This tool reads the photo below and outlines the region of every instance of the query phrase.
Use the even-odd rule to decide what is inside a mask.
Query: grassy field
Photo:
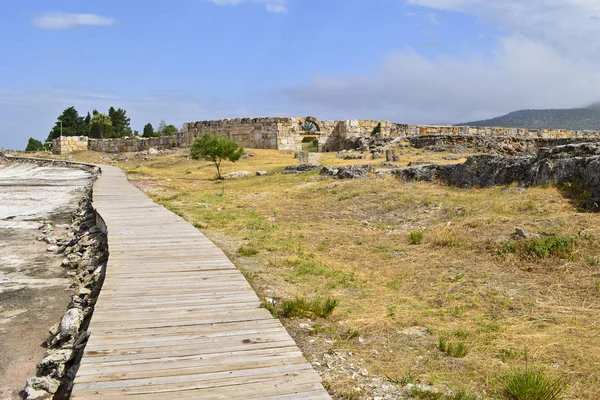
[[[426,384],[442,390],[467,390],[483,399],[507,398],[505,374],[526,366],[550,377],[563,379],[564,399],[600,399],[600,214],[580,213],[555,187],[519,188],[515,186],[465,190],[432,183],[404,183],[391,176],[358,181],[338,181],[319,176],[318,172],[295,175],[280,174],[284,166],[297,164],[290,153],[252,149],[255,156],[224,165],[225,172],[267,170],[269,175],[221,182],[212,180],[217,170],[210,163],[192,160],[184,153],[156,156],[124,155],[108,156],[90,152],[75,154],[73,160],[110,162],[124,169],[132,182],[156,201],[188,220],[224,249],[272,311],[278,314],[309,360],[322,372],[327,387],[336,399],[372,398],[378,386],[405,387],[410,384]],[[316,299],[338,301],[330,316],[319,317],[309,310],[293,318],[285,318],[297,304],[285,300]],[[404,149],[400,164],[418,161],[459,162],[454,155]],[[327,165],[350,164],[327,153],[318,162]],[[526,240],[513,237],[516,226],[539,236]],[[470,398],[466,396],[440,397],[413,389],[414,398]],[[376,162],[359,159],[351,163]]]

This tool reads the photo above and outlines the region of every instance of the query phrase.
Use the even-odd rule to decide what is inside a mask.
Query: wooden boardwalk
[[[108,228],[109,258],[105,282],[89,327],[90,336],[74,385],[71,399],[329,399],[319,376],[307,362],[283,326],[264,309],[255,293],[245,279],[219,248],[184,220],[153,202],[145,195],[128,183],[122,171],[114,167],[102,166],[102,174],[94,186],[94,206]]]

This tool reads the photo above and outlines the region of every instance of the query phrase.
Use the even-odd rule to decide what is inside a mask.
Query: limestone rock
[[[73,358],[74,354],[73,350],[69,349],[59,349],[61,350],[54,351],[49,354],[45,357],[38,363],[38,367],[43,369],[48,367],[67,363]]]
[[[357,165],[353,165],[344,167],[323,167],[321,170],[321,175],[331,176],[337,179],[363,179],[368,178],[368,173],[374,170],[373,166],[369,164],[361,164]]]
[[[600,211],[600,144],[584,143],[559,146],[540,150],[537,156],[524,156],[506,157],[488,154],[469,157],[465,163],[452,165],[438,165],[422,166],[414,168],[401,168],[394,171],[397,176],[407,180],[425,180],[429,181],[437,179],[459,187],[488,187],[494,185],[503,185],[518,183],[526,187],[534,185],[551,184],[568,184],[575,185],[585,193],[582,204],[587,209],[593,211]]]
[[[311,171],[316,170],[321,168],[321,166],[320,165],[312,164],[301,164],[303,165],[295,166],[289,166],[285,168],[284,173],[285,174],[297,174]]]
[[[267,171],[257,171],[256,174],[258,176],[263,176],[267,175]]]
[[[44,399],[52,397],[44,397],[44,393],[39,393],[41,390],[47,394],[54,394],[58,389],[60,385],[60,381],[52,378],[46,377],[31,377],[26,382],[26,386],[25,391],[27,395],[26,399]]]
[[[57,245],[57,239],[54,237],[50,235],[45,235],[47,236],[44,236],[43,240],[47,243],[51,245]]]
[[[83,321],[83,313],[81,309],[72,308],[67,311],[63,317],[60,326],[62,335],[68,334],[76,338],[80,327]]]
[[[251,176],[251,173],[247,171],[243,170],[239,171],[238,171],[230,173],[226,175],[224,175],[224,179],[236,179],[243,178]]]

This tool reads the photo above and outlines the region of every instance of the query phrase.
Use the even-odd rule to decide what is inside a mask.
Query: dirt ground
[[[37,228],[45,221],[51,221],[54,227],[53,237],[66,236],[72,213],[76,208],[84,186],[89,183],[90,176],[82,171],[65,168],[41,168],[34,165],[10,166],[0,164],[0,356],[0,399],[18,399],[20,391],[24,388],[26,379],[36,374],[36,365],[42,358],[45,350],[42,345],[48,334],[48,328],[60,321],[71,297],[70,279],[61,264],[62,258],[47,251],[48,243],[36,239],[44,234]]]

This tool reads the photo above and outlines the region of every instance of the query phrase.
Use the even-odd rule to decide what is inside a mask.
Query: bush
[[[504,378],[504,390],[508,399],[515,400],[557,400],[562,398],[565,384],[561,379],[554,379],[537,370],[526,368],[527,369],[511,371],[506,374]]]
[[[33,138],[29,138],[29,140],[26,148],[25,151],[30,152],[43,150],[44,146],[43,145],[39,140]]]
[[[419,231],[414,231],[410,233],[408,238],[409,244],[415,245],[421,243],[423,239],[423,235],[424,236],[422,231],[418,230]]]
[[[376,127],[372,130],[371,136],[375,136],[381,134],[382,130],[381,122],[379,122]]]
[[[570,237],[562,235],[548,235],[543,237],[521,240],[514,240],[504,244],[500,252],[501,254],[512,253],[522,258],[528,258],[539,259],[554,256],[563,259],[567,259],[573,256],[575,245],[574,239]]]

